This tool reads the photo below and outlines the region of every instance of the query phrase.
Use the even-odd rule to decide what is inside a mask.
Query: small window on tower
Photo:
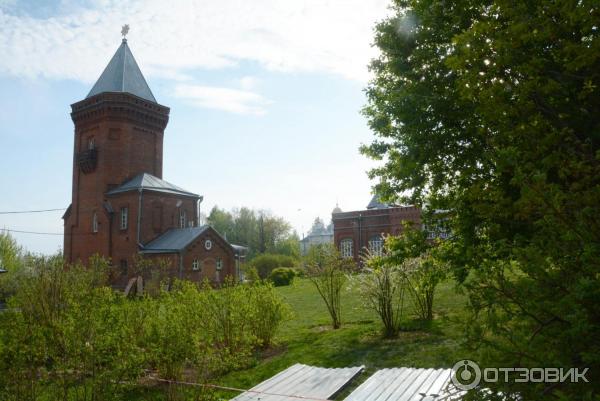
[[[128,227],[128,209],[127,207],[123,207],[122,209],[121,207],[121,214],[120,229],[122,230],[126,230]]]
[[[95,141],[93,137],[91,138],[89,138],[88,143],[88,149],[91,150],[95,149]]]
[[[97,233],[98,231],[98,217],[96,212],[94,212],[92,218],[92,231],[93,233]]]
[[[186,226],[186,213],[184,210],[180,210],[179,215],[179,223],[180,228],[185,228]]]

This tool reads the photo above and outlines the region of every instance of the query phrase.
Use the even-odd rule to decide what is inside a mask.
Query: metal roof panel
[[[149,101],[156,103],[156,100],[151,91],[136,61],[127,44],[126,39],[123,39],[122,43],[113,56],[97,81],[90,91],[86,98],[105,92],[124,92],[132,94]]]
[[[394,368],[390,369],[383,369],[376,372],[350,394],[344,401],[427,401],[447,397],[446,399],[458,399],[462,396],[463,392],[458,391],[450,386],[452,369],[428,369],[406,368]]]
[[[306,401],[318,401],[328,399],[337,393],[350,381],[365,368],[363,366],[347,368],[324,368],[316,367],[300,364],[296,364],[266,380],[249,390],[232,399],[232,401],[297,401],[301,398]]]

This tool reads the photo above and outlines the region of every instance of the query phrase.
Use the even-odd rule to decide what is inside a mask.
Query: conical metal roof
[[[127,44],[127,40],[123,39],[122,43],[87,96],[86,98],[105,92],[126,92],[147,100],[157,103],[148,85]]]

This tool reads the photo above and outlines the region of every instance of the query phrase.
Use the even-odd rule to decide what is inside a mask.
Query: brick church
[[[240,262],[244,259],[244,248],[231,244],[210,226],[199,225],[199,208],[203,197],[163,180],[163,136],[169,117],[169,108],[157,103],[124,38],[122,43],[85,99],[72,104],[71,116],[74,123],[74,149],[71,203],[64,215],[64,255],[67,263],[86,262],[94,253],[109,258],[113,267],[112,281],[115,286],[124,286],[134,274],[136,258],[164,259],[169,262],[169,276],[199,281],[207,279],[215,283],[221,282],[226,276],[239,277]]]

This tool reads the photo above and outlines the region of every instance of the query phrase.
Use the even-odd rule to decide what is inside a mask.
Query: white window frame
[[[217,258],[216,261],[216,269],[217,271],[221,271],[223,268],[223,260],[221,258]]]
[[[343,258],[353,258],[353,239],[351,238],[345,238],[340,241],[339,249],[340,247],[340,253]]]
[[[98,217],[96,212],[94,210],[92,218],[92,231],[93,233],[97,233],[98,231]]]
[[[198,259],[194,259],[192,263],[192,270],[195,271],[199,271],[200,269],[200,263]]]
[[[121,215],[120,225],[120,229],[123,230],[127,230],[128,226],[128,207],[122,207],[120,217]]]
[[[383,238],[380,236],[372,236],[368,243],[370,253],[376,256],[382,256],[383,254]]]

